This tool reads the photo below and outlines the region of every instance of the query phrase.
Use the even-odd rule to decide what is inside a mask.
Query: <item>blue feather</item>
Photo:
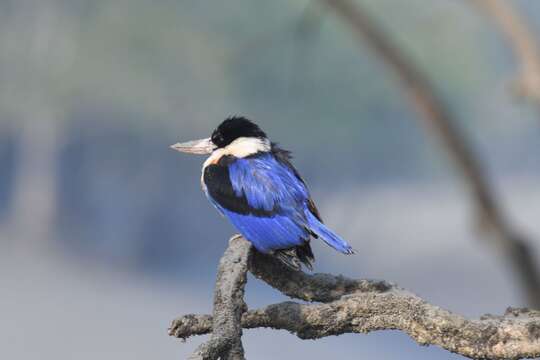
[[[353,254],[354,251],[350,245],[343,239],[333,232],[316,218],[310,211],[306,209],[305,213],[307,218],[307,225],[309,229],[319,237],[327,244],[337,250],[343,253],[348,254]]]
[[[309,239],[309,233],[300,225],[296,223],[286,216],[278,215],[271,217],[259,217],[251,215],[241,215],[225,209],[225,213],[232,223],[243,235],[246,239],[250,240],[257,249],[264,253],[268,253],[276,249],[284,249],[300,245]]]
[[[309,198],[308,192],[303,182],[299,180],[289,168],[277,161],[273,155],[269,154],[265,154],[258,157],[246,158],[242,158],[238,159],[229,166],[230,178],[233,188],[237,196],[245,195],[250,206],[255,208],[270,211],[276,207],[293,207],[302,206],[304,201]]]
[[[253,245],[260,251],[266,253],[279,249],[285,249],[301,245],[309,240],[311,234],[315,234],[332,247],[344,253],[352,253],[351,247],[342,239],[321,223],[308,207],[310,196],[305,184],[297,175],[292,168],[277,160],[272,153],[265,153],[255,156],[236,159],[228,165],[228,172],[232,189],[231,196],[237,197],[238,201],[244,200],[252,211],[239,213],[220,205],[218,201],[207,194],[212,202]],[[225,192],[220,192],[219,196],[225,196]]]

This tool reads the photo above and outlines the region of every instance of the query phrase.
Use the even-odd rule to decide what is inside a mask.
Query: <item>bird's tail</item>
[[[333,248],[345,254],[354,254],[354,251],[350,245],[344,240],[332,231],[327,227],[320,221],[308,210],[306,210],[307,221],[310,231],[318,237],[322,239],[324,242]]]

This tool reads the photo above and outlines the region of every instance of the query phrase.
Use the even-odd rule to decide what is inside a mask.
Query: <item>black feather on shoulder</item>
[[[256,208],[249,204],[245,194],[240,195],[236,194],[230,180],[229,165],[238,159],[229,155],[221,157],[217,164],[211,164],[204,169],[203,180],[209,194],[221,207],[239,214],[246,214],[262,217],[270,217],[275,215],[277,209],[268,210]]]

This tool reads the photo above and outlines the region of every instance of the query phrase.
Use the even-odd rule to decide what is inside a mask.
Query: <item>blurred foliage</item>
[[[198,189],[200,159],[189,159],[170,152],[166,147],[177,140],[204,137],[227,115],[243,114],[255,119],[276,140],[295,152],[298,167],[315,190],[323,186],[328,194],[345,186],[452,177],[443,154],[416,124],[416,115],[386,67],[368,49],[361,46],[335,17],[312,1],[289,1],[255,2],[244,0],[221,2],[188,1],[66,0],[1,0],[0,5],[0,123],[1,134],[0,165],[6,171],[0,182],[1,213],[8,214],[18,168],[24,161],[20,149],[29,145],[22,141],[26,124],[47,123],[34,132],[35,139],[54,136],[49,169],[57,179],[56,236],[77,252],[155,268],[177,265],[177,260],[198,261],[192,255],[198,251],[217,257],[222,247],[208,249],[198,240],[209,209]],[[494,38],[491,27],[463,1],[421,1],[365,0],[361,1],[398,45],[428,74],[494,169],[528,171],[539,164],[533,157],[523,163],[515,162],[514,154],[533,154],[538,145],[539,128],[534,111],[513,103],[505,87],[514,66],[507,51]],[[521,1],[520,5],[530,13],[540,13],[540,3]],[[222,221],[208,235],[230,231]],[[48,135],[47,127],[56,129]]]
[[[314,240],[318,271],[344,272],[352,276],[389,278],[444,307],[476,317],[482,312],[500,312],[503,305],[519,304],[517,284],[471,235],[467,198],[438,144],[424,133],[409,102],[384,64],[354,37],[336,17],[315,1],[87,0],[0,0],[0,254],[5,254],[2,303],[7,353],[44,358],[102,357],[141,358],[146,354],[176,356],[188,353],[195,342],[180,347],[162,332],[175,312],[207,311],[216,266],[233,229],[205,200],[200,188],[201,157],[178,155],[167,146],[178,141],[204,137],[226,116],[238,113],[253,118],[273,139],[294,153],[296,165],[308,183],[325,221],[357,247],[358,257],[341,257]],[[488,20],[471,8],[466,0],[357,0],[399,46],[425,71],[466,131],[505,196],[513,215],[519,214],[525,233],[538,234],[536,185],[540,176],[540,127],[536,110],[513,99],[508,88],[516,69],[514,59]],[[458,358],[437,348],[421,349],[404,335],[387,333],[325,339],[307,345],[285,333],[246,331],[246,350],[256,358],[382,356],[410,359]],[[249,306],[260,306],[283,299],[266,285],[250,280],[247,294]],[[513,0],[540,38],[540,0]],[[28,342],[28,325],[38,319],[46,319],[47,333]],[[158,276],[174,279],[161,285]],[[20,244],[18,256],[11,250]]]

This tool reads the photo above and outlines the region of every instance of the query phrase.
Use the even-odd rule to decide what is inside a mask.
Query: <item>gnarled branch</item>
[[[540,355],[540,317],[537,312],[519,311],[518,317],[513,314],[514,310],[503,316],[487,316],[480,320],[469,320],[439,308],[403,290],[394,289],[385,293],[361,293],[348,296],[343,299],[326,304],[307,305],[290,302],[279,303],[245,313],[242,318],[242,326],[247,329],[258,328],[269,328],[287,330],[302,339],[315,339],[347,333],[366,333],[378,330],[402,330],[421,345],[438,345],[450,351],[474,359],[510,359],[533,358]],[[174,335],[181,338],[212,332],[212,318],[208,316],[189,315],[175,320],[172,328]],[[190,325],[186,327],[186,319]]]
[[[255,276],[289,297],[307,301],[326,302],[330,302],[341,298],[346,295],[358,292],[382,292],[390,289],[392,285],[384,281],[364,280],[357,280],[348,278],[341,275],[337,276],[319,273],[313,274],[309,274],[299,271],[295,271],[289,268],[279,261],[277,261],[271,256],[254,251],[253,252],[249,262],[249,270]]]
[[[283,302],[243,313],[237,324],[244,328],[268,328],[288,330],[302,339],[314,339],[347,333],[365,333],[378,330],[402,330],[421,345],[438,345],[450,351],[474,359],[509,359],[532,358],[540,356],[540,312],[523,309],[508,309],[504,316],[487,315],[477,320],[470,320],[440,308],[397,286],[383,281],[365,280],[355,280],[328,274],[307,274],[290,270],[274,258],[253,251],[248,265],[251,272],[271,286],[294,298],[322,302],[322,304],[301,304],[293,302]],[[212,338],[206,346],[217,348],[212,342],[218,336],[219,330],[215,328],[216,322],[212,316],[190,314],[174,320],[169,330],[169,335],[184,339],[191,336],[212,333]],[[241,259],[250,243],[236,236],[235,246],[228,249],[225,257],[236,258],[231,254],[236,252]],[[225,272],[227,266],[236,266],[230,262],[224,267],[219,268]],[[243,284],[235,283],[243,289]]]
[[[226,360],[244,360],[244,352],[241,340],[242,332],[241,317],[246,309],[244,301],[244,291],[251,245],[239,236],[235,236],[230,239],[228,247],[220,261],[215,287],[213,317],[208,319],[213,328],[211,339],[197,348],[189,359],[211,360],[220,358]],[[196,322],[193,317],[194,327]]]

